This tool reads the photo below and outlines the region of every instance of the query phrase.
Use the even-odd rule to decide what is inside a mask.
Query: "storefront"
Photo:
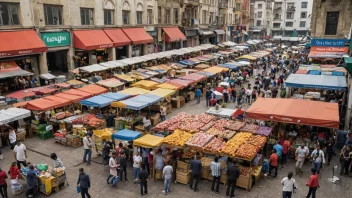
[[[158,48],[158,33],[154,26],[147,26],[146,29],[147,33],[152,37],[154,41],[153,44],[149,44],[147,47],[147,53],[149,54],[153,53],[157,53],[162,50]]]
[[[129,44],[130,46],[132,42],[131,41],[122,30],[123,29],[104,29],[104,31],[111,40],[113,41],[115,49],[116,59],[116,60],[120,60],[128,57],[128,50]]]
[[[153,46],[154,40],[144,29],[145,28],[123,28],[122,30],[131,41],[132,41],[132,45],[130,45],[129,50],[129,56],[127,57],[136,57],[148,54],[148,50],[150,46]]]
[[[75,67],[78,67],[90,65],[108,61],[113,59],[113,48],[114,44],[103,30],[73,30],[74,44],[75,51],[74,56],[74,61]]]
[[[68,63],[67,59],[68,55],[68,51],[70,47],[71,43],[70,32],[66,31],[56,31],[52,32],[40,32],[40,36],[41,38],[48,48],[48,52],[46,54],[48,69],[51,72],[68,72]]]
[[[214,31],[216,35],[216,41],[217,43],[221,43],[226,41],[226,34],[224,30],[220,29]]]
[[[187,40],[183,43],[186,43],[182,46],[184,47],[192,47],[197,46],[199,45],[199,41],[198,30],[194,29],[186,29],[184,30],[186,37]]]
[[[185,35],[176,27],[171,27],[167,28],[162,28],[163,30],[163,51],[167,51],[177,49],[179,49],[183,47],[183,41],[187,40]]]
[[[212,44],[216,44],[216,36],[214,32],[208,29],[206,30],[201,30],[197,31],[199,32],[199,44],[208,44],[208,43]]]

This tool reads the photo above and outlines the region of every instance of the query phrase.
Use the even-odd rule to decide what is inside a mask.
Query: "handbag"
[[[78,186],[76,186],[76,189],[77,193],[80,193],[81,191],[80,187]]]

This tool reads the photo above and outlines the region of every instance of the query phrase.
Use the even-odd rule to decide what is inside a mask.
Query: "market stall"
[[[66,81],[66,83],[70,85],[74,88],[79,88],[87,84],[79,80],[74,79],[72,80]]]
[[[131,87],[133,88],[128,88],[118,92],[116,93],[127,94],[132,95],[136,96],[134,95],[146,94],[150,92],[150,91],[145,89],[136,87]]]
[[[146,80],[143,80],[139,81],[131,85],[132,87],[136,87],[141,88],[148,90],[154,90],[158,84],[158,83],[152,81]]]
[[[124,85],[125,83],[115,78],[109,78],[109,79],[98,81],[96,84],[111,90],[116,92],[117,91],[122,90],[124,89]]]
[[[93,96],[102,94],[108,92],[108,89],[105,88],[98,85],[93,84],[89,84],[91,85],[88,85],[78,89],[77,90],[89,93],[89,94],[93,95]]]
[[[88,78],[96,76],[100,76],[102,79],[106,79],[106,70],[108,70],[108,68],[100,65],[99,64],[95,64],[93,65],[92,65],[81,67],[78,68],[79,74],[84,78],[88,77]]]

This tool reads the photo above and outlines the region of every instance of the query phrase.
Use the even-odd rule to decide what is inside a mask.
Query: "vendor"
[[[65,171],[65,168],[63,163],[60,158],[57,157],[56,153],[51,153],[51,156],[50,156],[53,161],[54,159],[53,164],[53,168],[60,168]]]
[[[162,154],[162,150],[160,149],[158,149],[155,154],[155,169],[158,170],[162,170],[164,166],[163,156]]]
[[[143,116],[143,122],[144,128],[146,132],[150,131],[151,127],[151,123],[150,118],[149,116],[145,116],[144,118]]]

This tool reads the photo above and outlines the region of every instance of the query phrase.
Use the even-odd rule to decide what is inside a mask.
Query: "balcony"
[[[194,26],[198,26],[200,22],[200,20],[198,19],[183,19],[182,24],[182,26],[187,26],[189,27]]]
[[[222,9],[227,9],[228,7],[228,0],[219,0],[219,8]]]
[[[294,12],[296,8],[293,6],[289,6],[291,7],[287,7],[287,12]]]
[[[183,3],[187,5],[198,6],[199,6],[200,2],[200,0],[184,0],[184,2]]]
[[[273,21],[282,21],[281,17],[275,17],[274,16]]]
[[[274,11],[277,11],[282,10],[282,7],[274,7]]]

